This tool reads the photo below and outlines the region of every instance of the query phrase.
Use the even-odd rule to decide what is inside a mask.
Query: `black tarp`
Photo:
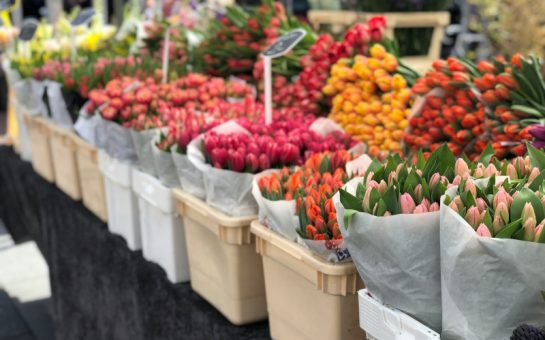
[[[0,147],[0,216],[16,240],[24,238],[28,234],[36,241],[49,265],[52,294],[52,312],[58,339],[116,340],[121,339],[140,340],[179,339],[269,339],[268,323],[262,322],[242,327],[233,326],[215,309],[192,291],[188,283],[174,285],[169,282],[163,270],[158,266],[143,259],[141,252],[131,252],[121,237],[109,233],[106,226],[78,202],[73,201],[54,186],[41,179],[32,169],[30,164],[22,161],[8,147]]]

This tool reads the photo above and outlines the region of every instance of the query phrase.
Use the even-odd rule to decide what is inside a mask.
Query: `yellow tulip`
[[[369,51],[370,55],[374,58],[380,59],[384,59],[387,54],[386,50],[382,45],[378,44],[374,44],[370,49]]]

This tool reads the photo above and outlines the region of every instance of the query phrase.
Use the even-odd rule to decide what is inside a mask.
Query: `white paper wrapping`
[[[48,116],[48,109],[43,99],[46,87],[45,82],[27,78],[16,82],[13,87],[16,98],[19,103],[30,116]]]
[[[159,132],[159,129],[151,129],[147,130],[137,131],[131,129],[130,132],[138,160],[138,166],[140,170],[153,176],[158,178],[158,173],[155,165],[155,161],[154,156],[152,150],[152,142]]]
[[[355,213],[350,220],[350,225],[345,228],[344,223],[345,210],[340,201],[340,196],[338,192],[334,197],[334,201],[343,238],[361,277],[372,296],[385,304],[398,309],[408,314],[439,333],[441,329],[441,297],[439,241],[439,212],[419,214],[403,214],[385,217],[379,217],[364,213]],[[357,178],[346,184],[346,189],[350,192],[354,193],[357,185],[363,179]]]
[[[508,339],[515,328],[524,323],[539,326],[545,324],[545,303],[541,293],[545,288],[545,271],[543,265],[545,254],[545,245],[526,241],[507,239],[482,238],[460,216],[447,206],[441,205],[440,233],[443,316],[443,331],[440,339],[451,340],[458,339],[473,340]]]
[[[61,90],[62,86],[60,83],[52,81],[47,81],[47,90],[48,102],[50,110],[52,120],[58,125],[64,128],[69,129],[73,129],[73,123],[69,113],[67,109],[65,101]]]
[[[206,163],[203,146],[204,135],[200,135],[189,144],[187,154],[189,159],[193,164],[203,175],[205,186],[205,196],[207,204],[212,206],[230,216],[247,216],[256,215],[258,212],[257,204],[252,194],[252,185],[254,174],[234,172],[230,170],[218,169]],[[236,132],[247,133],[247,131],[233,121],[229,121],[213,129],[219,134],[226,134]]]
[[[201,199],[205,199],[206,192],[205,188],[204,179],[201,171],[196,168],[186,155],[176,152],[177,145],[174,145],[171,149],[171,154],[174,164],[176,168],[177,175],[183,190]]]
[[[106,120],[99,116],[96,132],[97,147],[98,147],[106,151],[108,155],[118,160],[134,164],[137,162],[137,156],[131,136],[130,129],[124,127],[114,122]]]
[[[258,182],[261,177],[270,175],[275,172],[280,171],[271,169],[256,175],[252,184],[252,193],[259,207],[259,219],[261,223],[267,226],[272,230],[282,235],[292,241],[296,241],[298,236],[297,232],[298,222],[296,215],[296,201],[292,200],[288,201],[284,200],[273,201],[263,197],[259,188]]]
[[[157,175],[161,182],[166,186],[170,188],[179,187],[181,186],[178,178],[176,169],[171,153],[161,150],[155,145],[157,136],[151,142],[152,153],[155,163],[155,168],[157,171]]]
[[[93,114],[89,115],[86,110],[87,103],[81,108],[77,119],[74,125],[74,128],[78,135],[87,142],[92,145],[97,145],[97,129],[100,128],[100,123],[101,117],[97,114]]]

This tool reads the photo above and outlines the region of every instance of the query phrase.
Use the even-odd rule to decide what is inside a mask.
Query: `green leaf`
[[[320,174],[323,174],[327,172],[331,172],[330,169],[330,158],[328,157],[323,157],[321,161],[319,166],[319,170]]]
[[[362,205],[363,201],[360,199],[347,192],[347,191],[343,189],[339,189],[340,199],[340,201],[345,209],[350,209],[358,211],[362,211]],[[305,209],[300,209],[303,210]]]
[[[377,189],[375,188],[371,190],[369,201],[369,205],[372,213],[375,208],[375,206],[381,198],[381,196]]]
[[[536,148],[532,145],[528,143],[527,142],[528,155],[529,153],[530,160],[532,165],[539,168],[541,170],[545,170],[545,152]]]
[[[384,194],[383,200],[386,205],[387,210],[393,214],[393,215],[398,214],[399,214],[400,210],[398,198],[398,194],[393,186],[388,188]]]
[[[383,199],[379,199],[376,213],[376,216],[383,216],[387,209],[386,205]]]
[[[543,207],[540,200],[534,192],[527,188],[522,188],[518,193],[517,197],[513,201],[511,205],[510,212],[510,216],[512,220],[520,218],[525,204],[528,202],[532,204],[536,217],[536,221],[542,221],[545,215]]]
[[[522,228],[522,219],[520,218],[509,224],[501,230],[495,235],[495,238],[511,238],[513,234]]]
[[[495,155],[494,150],[490,143],[488,144],[479,157],[480,161],[481,162],[486,165],[490,163],[490,159]]]
[[[422,149],[420,149],[418,153],[416,166],[417,168],[418,169],[423,170],[425,166],[426,162]]]
[[[346,209],[348,210],[345,210],[345,214],[343,219],[344,227],[347,231],[350,224],[351,220],[354,214],[358,212],[358,211],[350,209]]]
[[[376,172],[381,168],[383,167],[383,164],[376,159],[374,158],[368,168],[366,174],[368,174],[371,172]]]
[[[539,190],[545,179],[545,170],[542,170],[539,175],[529,184],[528,188],[533,191],[535,191]]]
[[[365,192],[365,188],[363,184],[363,183],[359,182],[356,191],[356,198],[363,200]]]
[[[493,228],[491,215],[489,210],[487,210],[484,217],[483,222],[487,227],[492,235],[494,234],[494,230]]]

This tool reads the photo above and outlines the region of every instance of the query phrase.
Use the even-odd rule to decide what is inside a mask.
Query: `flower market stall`
[[[0,147],[0,196],[12,198],[0,203],[0,217],[15,236],[26,233],[36,239],[50,266],[54,320],[61,338],[86,339],[432,339],[545,339],[545,273],[539,261],[545,254],[545,121],[545,86],[542,61],[532,54],[518,53],[476,61],[463,57],[439,58],[439,41],[448,16],[444,11],[424,14],[440,33],[422,30],[403,11],[381,15],[352,12],[356,21],[339,35],[317,31],[302,19],[291,16],[281,3],[265,0],[253,7],[228,6],[210,17],[209,8],[196,2],[176,9],[176,15],[146,19],[133,12],[119,29],[105,24],[91,9],[64,15],[56,24],[39,23],[29,39],[16,39],[6,52],[5,68],[19,125],[20,160],[8,147]],[[411,54],[421,35],[428,40],[425,62],[416,69]]]

